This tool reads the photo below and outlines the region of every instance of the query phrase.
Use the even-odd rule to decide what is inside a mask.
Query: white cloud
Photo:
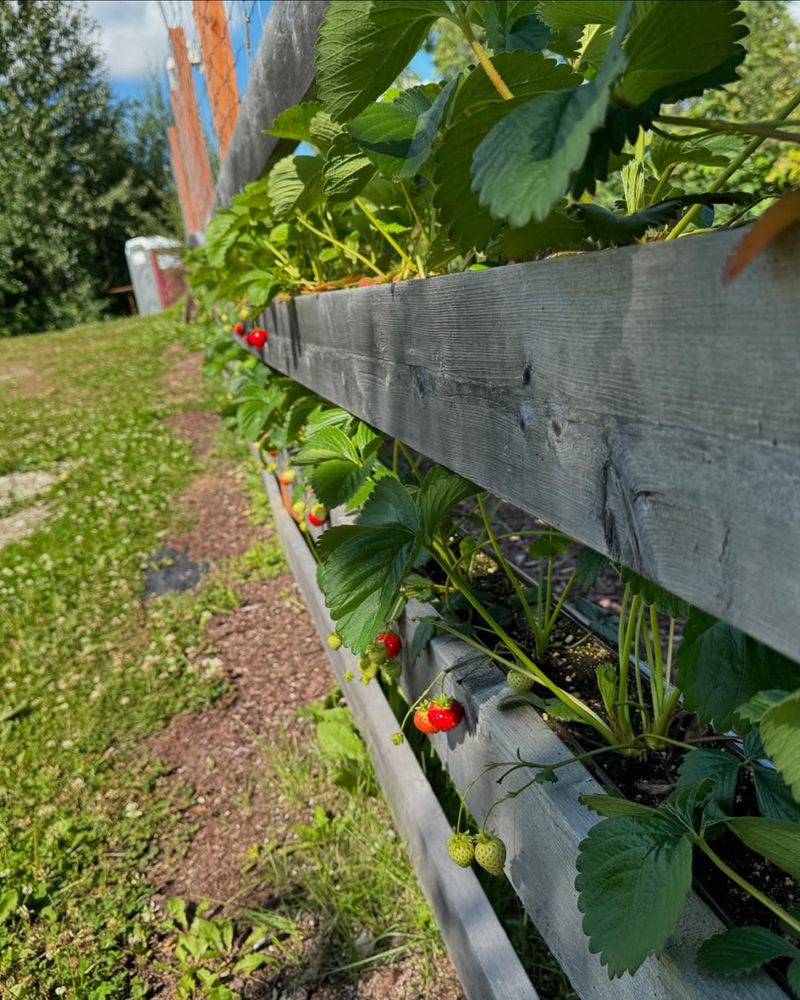
[[[104,56],[112,80],[140,80],[152,70],[161,68],[169,50],[167,28],[157,0],[88,0],[89,13],[98,24],[97,43]],[[163,5],[172,26],[191,26],[191,3],[187,0],[172,0]]]

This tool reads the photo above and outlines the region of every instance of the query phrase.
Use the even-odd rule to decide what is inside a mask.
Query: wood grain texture
[[[467,273],[276,301],[262,318],[270,333],[266,361],[391,435],[789,655],[798,658],[800,584],[800,234],[795,230],[772,245],[727,289],[721,283],[722,265],[741,232],[731,232]]]
[[[343,681],[344,672],[353,667],[352,656],[345,649],[328,652],[336,676],[344,692],[357,725],[367,745],[380,784],[425,895],[430,902],[450,956],[469,1000],[537,1000],[537,996],[473,871],[457,868],[450,860],[445,845],[452,831],[409,745],[394,746],[390,737],[399,726],[377,682],[364,688],[363,684]],[[284,551],[321,636],[326,636],[334,627],[316,583],[316,564],[296,526],[283,506],[275,477],[261,473]]]
[[[648,959],[633,978],[627,974],[612,982],[596,956],[589,954],[574,886],[578,846],[598,817],[580,804],[578,796],[603,793],[601,787],[581,764],[561,767],[557,783],[536,785],[493,811],[489,826],[505,841],[508,851],[506,873],[532,919],[582,1000],[785,1000],[785,993],[763,973],[741,980],[710,979],[697,973],[693,959],[700,943],[723,926],[694,892],[690,894],[681,920],[661,957]],[[509,691],[498,668],[456,638],[435,639],[413,666],[403,672],[403,686],[411,699],[417,698],[441,671],[463,663],[447,675],[444,687],[466,707],[466,722],[456,730],[431,737],[446,770],[461,793],[491,762],[515,760],[518,749],[524,758],[552,765],[573,756],[533,709],[526,706],[502,712],[497,707],[499,699]],[[523,771],[508,779],[499,789],[496,783],[497,772],[489,772],[474,785],[466,800],[478,823],[496,799],[526,782],[532,775]],[[432,614],[432,609],[412,600],[408,605],[400,626],[406,649],[410,646],[417,619]]]
[[[291,106],[313,96],[316,76],[315,53],[317,35],[327,4],[327,0],[283,0],[272,4],[259,47],[250,69],[250,75],[228,151],[220,169],[215,191],[216,203],[223,206],[247,184],[257,180],[271,162],[284,155],[288,155],[297,144],[264,134],[279,113]]]

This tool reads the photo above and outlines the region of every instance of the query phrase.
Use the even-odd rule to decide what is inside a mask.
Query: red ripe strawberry
[[[320,527],[326,522],[328,515],[327,507],[320,503],[316,503],[308,513],[307,516],[308,522],[315,527]]]
[[[246,341],[253,346],[259,349],[264,346],[268,339],[267,331],[262,328],[256,328],[249,333],[246,338]]]
[[[440,695],[431,705],[428,711],[428,720],[440,731],[449,731],[455,728],[464,718],[464,709],[459,701]]]
[[[438,732],[438,728],[433,724],[429,717],[429,711],[430,703],[426,701],[421,703],[417,708],[414,714],[413,719],[414,726],[420,731],[427,734],[432,734]]]
[[[238,322],[233,325],[233,332],[238,336],[244,336],[246,331],[245,323]]]
[[[389,658],[394,659],[399,655],[402,645],[401,639],[397,633],[389,631],[381,633],[376,637],[376,641],[383,644]]]

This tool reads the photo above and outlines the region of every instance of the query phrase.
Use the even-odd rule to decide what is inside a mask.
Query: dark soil
[[[550,645],[540,664],[547,674],[562,687],[579,696],[601,716],[605,715],[595,680],[595,668],[602,662],[615,659],[615,650],[565,614],[561,616],[551,636]],[[632,800],[657,807],[675,789],[679,765],[687,751],[670,746],[630,755],[613,752],[585,762],[600,782]],[[716,868],[706,856],[696,850],[694,862],[695,886],[726,924],[761,924],[779,932],[779,923],[770,912]],[[800,886],[797,881],[746,847],[737,837],[726,831],[712,843],[714,850],[743,877],[790,911],[800,903]],[[731,750],[730,741],[712,741],[713,731],[699,723],[692,714],[678,712],[670,732],[673,738],[692,743],[700,739],[699,747]],[[597,749],[601,744],[587,727],[552,720],[544,716],[549,724],[576,753]],[[511,591],[509,583],[497,570],[497,565],[487,556],[485,570],[473,584],[503,600]],[[758,815],[758,806],[747,775],[740,776],[735,811],[737,815]],[[512,637],[533,657],[534,653],[532,636],[520,630],[511,630]],[[618,609],[621,590],[617,581],[617,594],[605,583],[607,604]],[[565,581],[573,570],[574,558],[568,555],[561,558],[561,576]],[[631,678],[630,697],[635,701],[636,693]]]

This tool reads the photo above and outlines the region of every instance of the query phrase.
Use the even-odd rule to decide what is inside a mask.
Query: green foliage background
[[[166,107],[156,81],[152,82],[142,103],[124,106],[113,103],[100,59],[91,41],[92,23],[82,5],[45,0],[36,3],[0,4],[0,153],[3,163],[3,196],[0,200],[0,336],[66,327],[98,317],[112,304],[107,289],[129,281],[124,258],[124,240],[141,231],[176,232],[174,188],[165,148]]]

